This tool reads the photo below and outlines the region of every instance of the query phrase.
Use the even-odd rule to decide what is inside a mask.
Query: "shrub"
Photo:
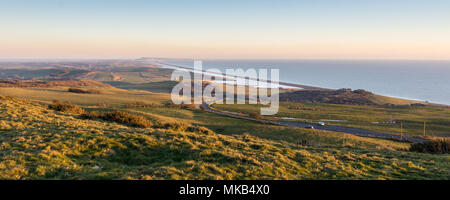
[[[250,112],[249,117],[257,119],[260,119],[261,117],[261,115],[259,113],[255,112],[252,113],[251,114]]]
[[[103,93],[99,90],[93,89],[88,89],[74,88],[70,88],[69,87],[68,92],[78,93],[91,94],[101,94]]]
[[[92,111],[93,112],[86,113],[81,116],[85,119],[101,119],[103,120],[115,122],[123,124],[137,127],[146,128],[150,127],[154,124],[145,118],[145,117],[130,113],[119,111],[106,112],[102,112]]]
[[[132,103],[129,103],[125,104],[125,107],[130,108],[134,107],[141,108],[156,108],[161,107],[160,105],[153,103],[147,104],[149,103],[141,102],[136,102]]]
[[[174,107],[178,106],[171,101],[168,101],[164,103],[164,106],[167,107]]]
[[[106,108],[110,106],[108,103],[97,103],[96,105],[97,107]]]
[[[70,104],[69,102],[65,102],[63,103],[57,100],[56,100],[52,102],[54,103],[50,105],[49,104],[49,108],[57,111],[70,113],[77,114],[81,114],[85,113],[84,109],[76,105]]]
[[[153,126],[154,128],[171,129],[171,130],[184,131],[191,125],[183,122],[169,122],[157,121]]]
[[[170,108],[177,108],[184,109],[195,110],[195,105],[193,104],[175,104],[171,101],[167,101],[169,102],[164,103],[164,106]]]
[[[433,153],[448,154],[450,149],[450,139],[446,138],[442,138],[444,139],[436,139],[432,140],[422,143],[418,143],[412,144],[409,150],[412,151],[424,153]]]
[[[211,134],[215,132],[205,127],[194,125],[188,124],[190,123],[178,122],[157,122],[152,126],[155,128],[168,129],[177,131],[181,131],[194,132],[204,134]]]

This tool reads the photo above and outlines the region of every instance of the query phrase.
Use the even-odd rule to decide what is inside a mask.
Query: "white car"
[[[318,125],[323,126],[325,126],[325,123],[323,122],[318,122]]]

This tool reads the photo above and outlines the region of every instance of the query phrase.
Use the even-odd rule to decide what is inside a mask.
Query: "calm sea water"
[[[275,68],[280,69],[280,81],[316,86],[335,89],[343,88],[364,89],[382,95],[397,97],[450,105],[450,61],[344,61],[340,60],[336,61],[326,60],[207,60],[203,62],[203,69],[214,68],[220,69],[223,73],[228,68],[240,68],[244,69],[253,68]],[[193,61],[168,61],[166,62],[189,67],[193,67]]]

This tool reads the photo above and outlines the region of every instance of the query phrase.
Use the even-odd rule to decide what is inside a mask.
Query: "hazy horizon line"
[[[313,60],[322,61],[382,61],[441,61],[450,62],[450,59],[443,59],[423,58],[419,58],[415,59],[411,58],[256,58],[252,57],[246,58],[194,58],[172,57],[135,57],[131,58],[109,57],[76,58],[63,57],[63,58],[59,57],[45,58],[29,58],[23,57],[25,58],[0,58],[0,62],[9,62],[32,61],[80,61],[105,60],[103,61],[110,60],[134,60],[136,61],[140,59],[149,59],[172,60],[206,60],[204,61],[211,60],[267,60],[280,61],[287,60],[285,61],[294,60],[306,60],[315,61]]]

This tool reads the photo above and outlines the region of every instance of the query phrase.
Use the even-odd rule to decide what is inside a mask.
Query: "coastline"
[[[327,88],[308,85],[293,83],[284,81],[280,81],[278,85],[279,85],[281,89],[286,89],[311,90],[328,91],[333,90],[337,90],[335,89]],[[423,103],[431,106],[442,107],[446,107],[446,108],[450,107],[450,105],[439,103],[430,102],[422,100],[408,98],[392,95],[376,94],[376,95],[388,98],[392,98],[397,99],[414,102],[417,103]],[[158,66],[163,68],[174,69],[185,70],[190,72],[194,72],[194,69],[192,68],[179,65],[167,63],[156,61],[152,62],[148,62],[144,61],[144,63],[157,65]],[[226,79],[226,75],[220,74],[210,74],[212,75],[216,75],[221,76]],[[202,70],[202,73],[209,73],[205,71],[207,70]],[[260,80],[262,81],[267,81],[265,80]],[[246,78],[244,77],[239,77],[242,78]]]
[[[307,85],[293,83],[281,81],[279,81],[278,84],[281,87],[279,88],[284,88],[281,86],[287,86],[291,88],[285,88],[288,89],[294,89],[313,90],[324,90],[328,91],[329,90],[334,90],[332,89],[319,87]],[[187,67],[173,64],[158,62],[151,63],[151,62],[147,64],[153,64],[161,66],[165,68],[179,69],[186,70],[192,72],[194,72],[194,69],[192,68]],[[270,82],[269,80],[257,79],[251,79],[250,77],[250,80],[261,81],[266,82]],[[226,77],[226,75],[220,74],[211,74],[221,76],[226,79],[230,79],[230,77]],[[202,70],[202,73],[210,73],[205,70]],[[239,78],[246,78],[244,77],[236,76]]]

